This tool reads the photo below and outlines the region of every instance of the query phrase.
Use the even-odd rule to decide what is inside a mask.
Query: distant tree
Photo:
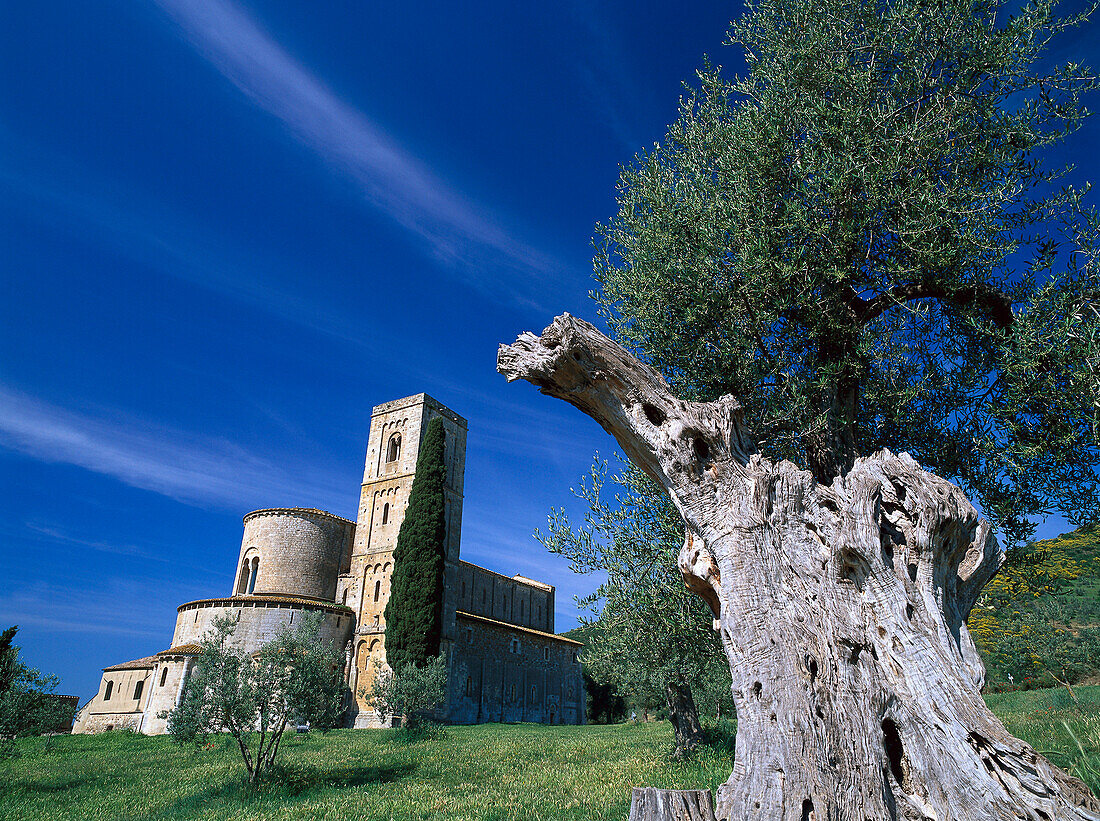
[[[284,731],[290,722],[307,721],[311,727],[323,730],[339,726],[343,715],[344,689],[339,651],[320,638],[321,614],[307,612],[295,628],[286,627],[256,653],[249,653],[232,640],[236,623],[228,617],[215,618],[210,631],[200,640],[201,655],[186,684],[179,705],[167,713],[169,733],[180,743],[202,740],[211,733],[228,732],[236,741],[251,784],[257,782],[273,767]]]
[[[371,705],[382,720],[403,716],[403,729],[414,734],[422,730],[431,720],[431,712],[446,699],[446,672],[444,655],[440,654],[418,665],[408,662],[403,664],[395,671],[383,665],[376,666],[373,678],[368,687],[362,688],[360,695]]]
[[[391,578],[391,593],[385,609],[385,649],[387,662],[395,671],[410,663],[421,667],[438,654],[442,630],[442,608],[446,530],[444,486],[445,480],[445,436],[442,419],[435,417],[429,422],[420,446],[414,479],[393,556],[394,566]]]
[[[686,587],[677,564],[677,552],[683,539],[682,520],[665,493],[644,473],[628,463],[612,480],[617,490],[611,499],[604,498],[608,464],[597,459],[576,495],[589,505],[582,524],[575,528],[563,508],[552,512],[547,534],[535,533],[548,550],[567,557],[574,572],[602,574],[607,580],[579,603],[593,612],[595,629],[590,631],[582,657],[587,671],[595,681],[632,696],[634,702],[665,704],[674,730],[676,756],[690,752],[702,739],[702,731],[692,690],[711,676],[729,687],[729,678],[707,606]]]
[[[18,627],[12,626],[0,634],[0,759],[12,756],[15,752],[14,738],[33,736],[53,731],[73,717],[70,705],[53,696],[59,680],[55,676],[42,674],[36,669],[27,666],[19,660],[19,648],[12,643]]]
[[[588,670],[584,669],[582,674],[586,693],[586,708],[588,723],[592,724],[599,723],[609,724],[622,720],[626,715],[627,706],[625,700],[618,692],[617,688],[612,683],[602,683],[596,680]]]

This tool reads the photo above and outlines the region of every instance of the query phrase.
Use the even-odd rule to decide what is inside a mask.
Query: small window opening
[[[516,698],[516,687],[513,683],[510,687],[510,700],[515,702]]]
[[[380,593],[380,586],[381,582],[380,581],[376,581],[374,592],[374,601],[377,602],[379,601]]]
[[[520,606],[520,619],[522,620],[524,617],[524,611],[525,603],[521,601]]]
[[[162,674],[160,678],[160,685],[161,687],[165,686],[167,676],[168,672],[168,667],[166,666],[162,669]]]
[[[400,434],[394,434],[390,439],[387,447],[386,462],[389,463],[397,461],[400,457],[401,443],[401,439]]]
[[[253,557],[251,565],[251,573],[248,585],[247,591],[248,595],[254,593],[258,574],[259,561],[259,557]]]
[[[113,688],[113,681],[107,681],[104,697],[104,701],[111,699]]]
[[[473,631],[471,628],[467,628],[466,633],[466,640],[467,644],[473,644]]]
[[[550,651],[549,647],[545,647],[547,648],[544,648],[544,660],[549,661],[550,657]]]
[[[468,676],[466,680],[465,692],[467,696],[473,696],[473,690],[472,677]]]
[[[144,680],[141,680],[136,683],[134,691],[133,698],[136,700],[140,699],[143,691],[144,685]]]
[[[384,525],[388,523],[389,519],[389,515],[390,507],[389,503],[386,503],[383,508],[382,519],[382,524]]]
[[[348,594],[348,589],[343,590],[342,599],[342,604],[346,606],[347,602]]]

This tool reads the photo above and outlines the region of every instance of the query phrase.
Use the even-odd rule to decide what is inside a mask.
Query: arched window
[[[247,593],[250,594],[254,593],[256,583],[258,574],[259,561],[259,557],[253,557],[251,565],[251,572],[248,584]]]
[[[380,586],[381,582],[380,581],[376,581],[374,592],[374,601],[377,602],[379,601],[380,593]]]
[[[144,684],[144,680],[139,680],[135,686],[133,698],[136,700],[140,699],[141,695],[143,691]]]
[[[382,568],[382,571],[387,573],[390,571],[391,567],[390,563],[386,562]]]
[[[396,461],[400,458],[401,442],[401,438],[400,434],[396,433],[390,438],[387,448],[386,455],[386,462],[391,463]]]
[[[104,697],[104,701],[110,700],[112,694],[113,688],[113,681],[107,681]]]
[[[168,666],[166,665],[162,670],[162,674],[160,678],[160,685],[161,687],[165,686],[167,676],[168,672]]]
[[[390,507],[389,503],[386,503],[383,508],[382,517],[382,525],[388,524]]]

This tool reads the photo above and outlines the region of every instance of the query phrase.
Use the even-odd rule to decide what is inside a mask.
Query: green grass
[[[483,820],[530,819],[625,819],[632,786],[713,789],[728,777],[732,763],[732,727],[715,734],[715,741],[686,763],[670,760],[670,725],[663,723],[578,727],[526,725],[486,725],[446,728],[441,735],[409,742],[388,731],[340,731],[287,737],[280,755],[284,769],[280,780],[254,792],[244,787],[238,754],[219,738],[210,749],[180,748],[165,737],[145,737],[122,733],[56,737],[47,750],[42,739],[22,740],[18,759],[0,763],[0,817],[11,821],[36,819],[298,819],[302,818]],[[1100,687],[1078,687],[1084,706],[1074,709],[1065,690],[999,694],[988,700],[1010,730],[1100,790],[1100,782],[1088,776],[1100,763]],[[1084,758],[1062,722],[1066,722],[1086,750]]]

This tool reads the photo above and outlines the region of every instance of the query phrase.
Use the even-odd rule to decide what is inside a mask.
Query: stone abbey
[[[459,559],[467,422],[426,393],[375,406],[373,410],[357,519],[353,522],[320,510],[297,508],[262,509],[244,516],[244,533],[230,595],[180,604],[170,647],[154,655],[105,668],[97,695],[78,712],[74,733],[126,728],[148,734],[165,733],[166,721],[157,715],[176,706],[191,668],[202,661],[196,644],[216,617],[230,615],[238,624],[234,637],[253,650],[308,611],[323,614],[322,637],[344,648],[344,674],[351,694],[358,694],[385,659],[385,611],[397,537],[413,480],[420,441],[430,419],[442,417],[446,436],[446,560],[441,651],[447,659],[447,699],[438,714],[450,723],[513,721],[575,724],[584,722],[585,697],[578,655],[581,644],[554,633],[554,587],[519,575],[508,577]],[[379,719],[359,695],[349,696],[348,727],[380,726]]]

